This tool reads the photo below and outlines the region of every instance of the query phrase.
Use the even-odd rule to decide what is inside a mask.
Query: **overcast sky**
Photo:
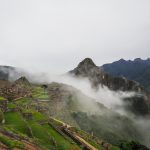
[[[39,69],[40,71],[49,70],[56,73],[62,73],[74,68],[80,61],[86,57],[91,57],[98,66],[121,58],[128,59],[133,59],[137,57],[145,58],[150,57],[150,0],[0,0],[0,65],[9,65],[33,69]]]

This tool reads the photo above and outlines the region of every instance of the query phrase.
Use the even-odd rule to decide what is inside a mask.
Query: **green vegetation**
[[[48,125],[47,118],[45,115],[33,109],[22,109],[22,113],[32,113],[32,119],[29,120],[24,118],[22,114],[18,112],[8,112],[4,113],[5,119],[6,120],[5,129],[6,130],[10,132],[11,131],[21,136],[27,137],[31,137],[36,141],[38,145],[47,149],[54,148],[58,150],[69,150],[72,146],[79,149],[77,145],[76,144],[74,145],[70,142],[68,141],[50,126]],[[16,104],[10,103],[9,102],[9,107],[14,107],[15,105]],[[10,148],[11,147],[14,145],[9,141],[7,140],[10,144]],[[40,124],[40,122],[44,122],[44,124]],[[17,145],[17,141],[15,141],[15,145]],[[4,143],[8,145],[9,145],[8,143]]]
[[[146,147],[142,145],[137,142],[133,141],[121,141],[119,145],[119,147],[123,150],[131,150],[142,149],[140,150],[148,149]]]
[[[16,112],[6,112],[8,113],[4,113],[6,124],[6,126],[13,128],[18,131],[29,136],[31,136],[31,134],[27,124],[24,120],[20,113]]]
[[[39,144],[43,145],[48,148],[49,148],[51,144],[50,141],[50,137],[45,129],[39,124],[33,121],[31,121],[30,123],[29,121],[30,128],[31,126],[32,133],[34,138],[38,139],[39,143]]]
[[[102,150],[103,149],[101,145],[99,144],[97,144],[96,140],[98,140],[94,138],[96,137],[91,136],[93,135],[88,134],[82,130],[78,129],[79,128],[74,128],[75,131],[80,134],[81,137],[93,146],[99,150]]]
[[[0,135],[0,141],[4,144],[10,148],[18,148],[23,149],[24,148],[24,144],[22,142],[15,140],[13,140],[1,134]]]
[[[4,119],[4,115],[2,111],[0,109],[0,122],[1,124]]]
[[[2,128],[4,131],[13,133],[19,135],[20,137],[27,138],[28,136],[18,131],[14,128],[10,126],[3,126]]]
[[[117,145],[120,140],[126,140],[135,139],[138,137],[140,138],[139,134],[134,125],[132,121],[125,117],[117,115],[110,115],[112,114],[106,115],[102,115],[104,116],[98,115],[88,115],[85,113],[79,112],[77,113],[73,113],[72,115],[75,120],[76,120],[82,130],[83,130],[90,133],[93,132],[95,136],[99,137],[99,138],[104,140],[114,145]]]
[[[3,98],[5,97],[0,96],[0,101],[6,100],[6,98]]]
[[[48,110],[51,108],[49,103],[40,101],[36,101],[35,99],[49,99],[48,93],[45,88],[39,87],[34,86],[32,93],[32,97],[21,98],[16,101],[12,102],[8,102],[7,106],[10,112],[0,113],[2,120],[5,118],[5,125],[1,125],[0,128],[1,128],[9,133],[13,133],[26,138],[33,142],[34,141],[37,145],[43,149],[71,150],[69,149],[78,150],[82,149],[78,145],[73,142],[73,140],[68,137],[67,138],[55,130],[48,122],[50,121],[56,127],[60,127],[66,123],[59,120],[59,117],[53,118],[50,119],[48,115],[43,113],[42,108],[46,109],[48,104]],[[71,124],[70,120],[75,122],[79,128],[72,127],[70,129],[82,138],[87,142],[99,150],[104,150],[104,144],[109,147],[109,150],[121,150],[119,149],[127,150],[131,150],[136,144],[125,142],[119,143],[120,140],[133,139],[138,136],[138,133],[131,120],[130,120],[125,117],[115,114],[106,114],[103,116],[96,114],[95,115],[79,112],[80,108],[80,104],[77,102],[79,97],[72,95],[66,94],[66,105],[65,109],[61,110],[60,113],[62,113],[62,120]],[[24,145],[20,142],[13,140],[6,136],[3,136],[3,134],[0,134],[0,141],[6,145],[10,148],[16,147],[19,148],[23,148]],[[15,111],[12,109],[19,108],[18,111],[15,109]],[[94,135],[89,135],[94,132]],[[67,108],[68,114],[66,112],[65,112]]]
[[[54,138],[57,144],[58,149],[63,150],[69,150],[71,146],[71,143],[68,143],[70,142],[65,139],[57,132],[51,127],[48,125],[44,125],[43,127],[47,130],[50,135]],[[73,146],[79,149],[80,148],[76,145]]]
[[[122,150],[118,147],[116,146],[112,146],[108,149],[111,150]]]
[[[21,112],[24,113],[33,113],[35,111],[31,109],[22,109]]]
[[[69,149],[71,145],[71,143],[70,143],[66,140],[58,133],[52,128],[47,124],[43,125],[41,125],[33,121],[30,121],[29,124],[32,130],[33,136],[36,139],[38,139],[39,144],[45,146],[47,148],[54,147],[61,150],[69,150]]]
[[[12,103],[8,103],[7,105],[8,109],[13,109],[17,107],[16,104],[11,102]]]
[[[31,103],[31,98],[26,97],[18,99],[15,103],[19,105],[23,106],[27,105]]]
[[[120,147],[124,150],[132,150],[133,144],[136,144],[133,142],[129,143],[131,142],[122,142],[120,145]]]
[[[44,88],[40,87],[35,87],[32,92],[33,94],[32,93],[33,98],[38,99],[48,99],[49,98],[48,93]]]
[[[47,120],[47,117],[41,113],[39,112],[35,112],[37,111],[33,112],[33,117],[34,121],[40,121]]]

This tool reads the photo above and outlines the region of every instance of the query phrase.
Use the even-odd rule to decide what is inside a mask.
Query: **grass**
[[[31,109],[22,109],[22,111],[21,109],[22,113],[33,113],[35,111]]]
[[[108,149],[111,150],[122,150],[118,147],[116,146],[112,146]]]
[[[4,119],[4,115],[1,109],[0,112],[0,122],[1,124]]]
[[[40,125],[37,123],[33,121],[30,121],[29,124],[32,130],[33,137],[37,139],[38,139],[39,143],[40,144],[46,147],[46,148],[50,148],[50,136],[49,136],[47,131]]]
[[[20,113],[16,112],[8,112],[4,113],[6,124],[6,126],[8,126],[15,129],[16,130],[22,133],[27,135],[31,135],[31,133],[30,132],[27,124],[23,119]]]
[[[17,148],[24,149],[24,144],[22,142],[15,140],[9,138],[1,134],[0,135],[0,141],[4,144],[10,148]]]
[[[7,106],[10,110],[11,109],[16,108],[16,105],[13,103],[8,103]]]
[[[4,131],[13,133],[19,135],[20,137],[27,138],[28,136],[20,132],[9,126],[6,127],[5,125],[3,128]]]
[[[41,120],[42,119],[46,119],[42,116],[43,115],[37,112],[36,114],[34,111],[34,119],[30,121],[28,121],[24,120],[22,116],[17,112],[7,112],[6,114],[5,112],[6,125],[7,127],[15,130],[22,133],[22,134],[29,135],[27,136],[31,135],[30,131],[32,131],[33,135],[33,137],[38,139],[39,140],[41,145],[45,145],[48,149],[48,146],[50,146],[50,138],[49,136],[43,127],[36,122],[37,121]],[[32,130],[29,130],[29,126],[30,128]]]
[[[42,114],[33,110],[28,110],[33,112],[33,119],[31,120],[24,120],[21,114],[17,112],[8,112],[4,113],[5,118],[6,122],[6,126],[8,129],[15,130],[19,133],[25,135],[31,135],[30,131],[33,131],[32,132],[33,138],[38,140],[39,145],[43,146],[48,149],[50,149],[50,146],[53,146],[58,149],[65,150],[69,150],[71,145],[71,143],[70,143],[66,140],[58,133],[52,128],[47,124],[45,125],[41,125],[37,122],[48,119]],[[29,129],[30,126],[30,130]],[[55,142],[56,140],[56,144]]]
[[[47,91],[43,90],[45,89],[40,87],[35,87],[32,92],[32,94],[33,98],[38,99],[48,99],[49,97]]]
[[[47,120],[47,117],[41,113],[39,112],[35,112],[34,111],[33,116],[34,121],[40,121]]]
[[[69,150],[71,145],[71,143],[70,143],[66,140],[56,131],[50,126],[48,124],[42,125],[39,124],[38,121],[46,120],[47,118],[42,114],[38,112],[34,112],[33,115],[33,120],[28,121],[29,126],[31,127],[34,138],[38,139],[40,144],[45,146],[45,147],[49,149],[52,146],[58,149],[63,150]]]
[[[25,97],[23,98],[18,99],[15,103],[22,106],[27,105],[31,103],[31,98]]]
[[[72,145],[57,132],[51,127],[47,124],[43,125],[43,126],[47,131],[55,140],[57,144],[57,148],[63,150],[69,150]],[[80,148],[76,145],[73,145],[74,147],[79,149]]]
[[[76,144],[72,144],[69,140],[67,140],[61,135],[45,122],[48,119],[45,115],[39,112],[38,112],[33,108],[28,109],[28,107],[23,107],[29,104],[31,104],[30,103],[32,99],[28,98],[22,98],[13,103],[9,103],[8,106],[10,108],[15,108],[17,104],[18,105],[22,108],[22,112],[25,113],[32,113],[32,118],[31,120],[27,120],[18,112],[8,112],[4,113],[5,121],[5,126],[7,129],[12,131],[17,134],[24,136],[32,137],[33,139],[34,140],[38,142],[36,143],[42,147],[44,147],[47,149],[56,148],[54,149],[61,150],[67,150],[72,149],[77,150],[81,149]],[[33,92],[35,97],[42,97],[45,93],[43,89],[38,87],[39,88],[34,89],[35,91]],[[53,121],[56,122],[57,126],[61,125],[64,123],[56,119]],[[40,122],[44,121],[45,123],[46,124],[41,125]],[[10,147],[14,145],[12,144],[8,144]],[[10,141],[7,143],[11,143]],[[18,143],[14,144],[17,145],[17,144]]]
[[[0,101],[6,100],[6,98],[3,98],[5,97],[0,96]]]
[[[102,150],[103,149],[101,145],[99,144],[97,144],[96,140],[89,134],[88,134],[82,130],[78,129],[79,128],[74,128],[74,130],[78,133],[80,134],[78,135],[82,135],[80,136],[90,144],[99,150]]]

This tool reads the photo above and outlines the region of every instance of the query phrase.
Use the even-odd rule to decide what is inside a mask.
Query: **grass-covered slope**
[[[8,101],[6,98],[1,98],[0,105],[4,106],[0,113],[0,149],[2,146],[4,150],[16,148],[20,149],[43,150],[47,150],[51,149],[58,150],[78,150],[82,149],[88,145],[92,147],[92,150],[113,150],[124,149],[128,143],[122,145],[118,142],[125,139],[132,140],[138,138],[138,133],[130,120],[125,119],[118,115],[108,117],[100,115],[103,111],[108,114],[113,112],[109,110],[104,106],[95,102],[91,99],[72,87],[63,84],[53,83],[47,86],[37,85],[29,85],[27,81],[24,87],[25,89],[28,84],[30,91],[31,95],[25,95],[22,97],[16,99],[12,99]],[[86,99],[88,105],[85,105],[85,101],[81,101]],[[92,108],[94,109],[89,109],[89,103]],[[23,83],[19,81],[19,85]]]
[[[39,111],[42,110],[38,108],[36,104],[39,100],[40,103],[45,103],[42,101],[46,100],[46,103],[49,97],[48,92],[44,90],[46,89],[39,87],[41,86],[36,86],[32,87],[32,97],[26,97],[15,100],[7,101],[6,111],[1,111],[1,115],[0,134],[0,148],[6,150],[10,148],[11,149],[17,148],[18,149],[37,149],[35,150],[45,149],[68,150],[79,150],[81,149],[80,145],[76,144],[70,137],[66,137],[58,132],[55,128],[49,124],[49,116],[42,112]],[[43,108],[46,105],[42,105]]]
[[[5,123],[3,126],[8,127],[6,128],[12,129],[28,138],[30,137],[40,148],[45,149],[55,148],[56,149],[65,150],[70,149],[71,146],[77,147],[76,144],[73,145],[62,136],[53,129],[48,123],[48,118],[43,115],[42,113],[38,112],[32,108],[28,109],[27,108],[22,110],[21,111],[21,112],[12,111],[4,113]]]

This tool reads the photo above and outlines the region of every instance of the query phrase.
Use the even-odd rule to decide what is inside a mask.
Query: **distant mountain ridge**
[[[21,68],[19,68],[11,66],[6,66],[0,65],[0,80],[5,80],[14,81],[24,75],[23,70],[22,72]]]
[[[128,79],[123,77],[114,77],[110,74],[106,73],[103,69],[96,66],[92,60],[93,59],[87,58],[84,59],[84,60],[80,62],[78,66],[76,68],[69,72],[70,74],[76,77],[85,77],[89,79],[91,83],[94,88],[99,88],[99,86],[105,86],[114,91],[131,91],[139,93],[141,95],[139,99],[139,97],[132,97],[131,99],[127,99],[132,103],[130,110],[138,114],[145,115],[150,114],[150,95],[148,94],[146,89],[137,82]]]
[[[3,80],[8,80],[10,75],[10,72],[14,72],[15,70],[15,68],[10,66],[4,66],[0,65],[0,79]]]
[[[127,91],[136,91],[138,92],[143,91],[143,87],[138,83],[131,80],[125,79],[127,78],[119,77],[114,77],[110,74],[106,73],[105,71],[94,64],[93,60],[89,58],[86,58],[82,61],[81,61],[77,67],[71,71],[70,70],[70,74],[77,76],[86,77],[91,81],[93,87],[98,87],[96,86],[102,85],[106,86],[110,89],[116,91],[116,90]]]
[[[150,88],[150,58],[148,58],[145,60],[144,60],[140,58],[137,58],[132,61],[133,60],[127,60],[121,59],[112,63],[106,64],[105,64],[99,68],[101,68],[106,72],[110,74],[115,77],[125,77],[129,79],[129,80],[133,80],[138,82],[147,88]]]

